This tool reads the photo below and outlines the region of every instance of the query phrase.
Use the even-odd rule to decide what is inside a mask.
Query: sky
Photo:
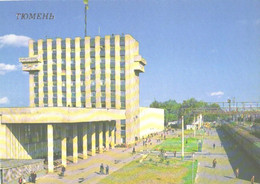
[[[140,73],[140,106],[147,106],[155,100],[162,101],[173,99],[179,102],[192,98],[209,102],[226,102],[228,98],[241,102],[260,102],[260,0],[142,0],[89,0],[89,7],[87,17],[87,34],[93,37],[98,35],[102,36],[114,34],[131,34],[139,43],[140,53],[146,60],[145,73]],[[79,36],[84,38],[84,7],[83,0],[70,0],[64,1],[60,0],[34,1],[6,1],[0,0],[0,107],[24,107],[29,106],[29,74],[22,71],[19,57],[28,57],[28,39],[62,38]],[[50,13],[54,14],[54,19],[50,20],[17,19],[16,13]]]

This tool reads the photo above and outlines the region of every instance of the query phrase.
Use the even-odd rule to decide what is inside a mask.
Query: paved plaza
[[[249,159],[247,155],[236,146],[232,140],[230,140],[222,130],[218,130],[212,129],[209,136],[204,137],[203,148],[202,153],[197,153],[196,158],[199,162],[198,171],[195,182],[198,184],[219,184],[217,183],[226,184],[224,183],[233,184],[231,183],[237,184],[250,183],[250,179],[253,174],[255,177],[255,183],[259,183],[259,179],[257,175],[259,170],[253,162]],[[100,175],[99,172],[100,165],[102,162],[104,166],[109,165],[110,170],[110,174],[116,171],[132,161],[141,157],[141,151],[145,149],[151,149],[156,144],[161,144],[156,142],[157,137],[152,138],[153,145],[144,148],[141,142],[135,146],[137,154],[132,154],[132,148],[116,148],[95,156],[89,156],[87,160],[80,159],[76,165],[72,163],[67,166],[64,178],[59,176],[60,168],[54,173],[38,178],[37,183],[42,183],[49,184],[56,183],[54,184],[65,183],[99,183],[106,175]],[[240,171],[239,178],[235,178],[235,170],[238,167]],[[216,169],[212,167],[212,162],[215,157],[217,161]],[[216,146],[215,150],[213,146],[214,142]]]
[[[140,152],[144,149],[149,149],[157,143],[155,136],[152,140],[152,145],[144,147],[141,141],[135,148],[137,153],[132,155],[133,148],[116,148],[108,151],[101,154],[97,154],[94,156],[90,156],[85,160],[79,159],[79,162],[76,164],[69,164],[66,169],[65,176],[63,177],[59,176],[60,172],[60,168],[55,172],[51,174],[46,175],[37,179],[37,183],[51,184],[74,183],[92,183],[90,184],[98,183],[102,179],[108,175],[99,175],[100,164],[103,163],[104,167],[109,166],[109,172],[110,174],[115,171],[119,169],[128,163],[132,161],[141,157],[142,156]]]
[[[197,156],[197,158],[199,161],[198,171],[196,181],[197,184],[212,184],[210,183],[219,184],[226,184],[224,183],[231,184],[250,183],[250,179],[254,174],[256,183],[260,182],[259,181],[259,173],[260,173],[259,169],[238,146],[231,140],[227,136],[222,130],[218,129],[218,130],[213,129],[210,131],[210,135],[204,138],[203,149],[203,155]],[[212,167],[212,162],[216,157],[217,163],[216,169]],[[235,170],[239,167],[239,176],[237,179],[235,176]],[[216,147],[217,148],[213,149],[213,145],[215,143]]]

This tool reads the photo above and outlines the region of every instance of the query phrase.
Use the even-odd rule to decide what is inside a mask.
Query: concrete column
[[[66,125],[63,125],[62,127],[61,134],[62,132],[61,146],[61,150],[62,162],[62,166],[63,164],[66,168],[67,162],[67,144],[66,129]]]
[[[99,128],[98,130],[99,134],[99,153],[103,153],[103,122],[99,122],[99,126],[98,124]]]
[[[73,163],[77,163],[78,161],[78,141],[77,128],[77,124],[74,124],[73,127]]]
[[[116,120],[116,144],[121,144],[122,143],[121,140],[121,121],[120,120]]]
[[[96,152],[96,138],[95,127],[95,123],[92,122],[91,125],[91,155],[94,156],[95,156]]]
[[[47,134],[48,150],[48,172],[50,173],[54,172],[54,168],[53,157],[54,153],[53,152],[53,126],[52,124],[48,124],[47,127]]]
[[[87,125],[85,122],[82,126],[83,130],[83,141],[82,139],[83,147],[83,159],[87,159]]]
[[[111,129],[111,148],[114,148],[115,143],[114,139],[115,141],[115,125],[113,121],[111,124],[112,131]]]
[[[6,142],[7,135],[6,134],[6,126],[5,124],[1,124],[1,122],[0,123],[0,151],[1,149],[0,154],[0,159],[5,159],[7,158],[6,151],[7,151],[6,146],[7,145]],[[0,116],[0,121],[1,121],[1,117]]]
[[[105,145],[107,152],[109,149],[109,122],[105,122]]]

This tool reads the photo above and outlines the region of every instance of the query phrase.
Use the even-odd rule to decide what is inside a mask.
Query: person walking
[[[109,166],[107,164],[106,169],[106,175],[110,174],[109,173]]]
[[[251,180],[251,184],[254,184],[254,178],[256,177],[252,176]]]
[[[63,165],[61,169],[61,175],[64,176],[66,169],[64,165]]]
[[[213,168],[216,168],[216,163],[217,165],[216,157],[213,161]]]
[[[236,176],[237,179],[239,176],[239,168],[237,168],[235,172]]]
[[[33,176],[32,180],[33,178],[32,182],[35,183],[36,183],[36,181],[37,175],[35,171],[33,172]]]
[[[132,152],[134,155],[135,151],[135,147],[133,147],[133,150]]]
[[[216,146],[214,142],[213,147],[213,149],[215,149],[215,145]]]
[[[103,162],[100,166],[100,174],[104,174],[104,169]]]
[[[18,183],[21,184],[23,183],[23,179],[22,176],[18,179]]]
[[[32,182],[33,180],[33,172],[31,172],[29,178],[29,182]]]

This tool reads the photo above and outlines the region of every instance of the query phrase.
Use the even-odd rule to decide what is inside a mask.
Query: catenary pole
[[[184,159],[184,118],[182,115],[182,159]]]

